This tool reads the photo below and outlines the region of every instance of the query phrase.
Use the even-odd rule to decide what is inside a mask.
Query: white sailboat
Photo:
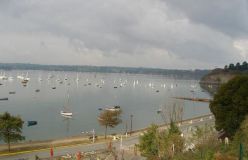
[[[9,81],[13,81],[15,79],[10,75],[8,78]]]
[[[8,78],[5,74],[5,73],[4,71],[3,76],[1,72],[0,79],[5,80],[9,79]]]
[[[68,117],[72,117],[73,113],[68,111],[70,110],[68,109],[69,105],[69,93],[67,99],[67,103],[64,107],[64,110],[61,110],[60,113],[62,116]]]
[[[59,77],[59,75],[55,76],[57,77],[56,80],[58,82],[60,82],[61,81]]]
[[[67,75],[66,73],[64,79],[66,82],[68,80]]]
[[[77,75],[76,82],[79,82],[79,76],[77,72]]]
[[[24,80],[29,81],[30,79],[28,76],[28,72],[27,72],[25,77]]]
[[[24,79],[24,75],[22,73],[21,75],[17,75],[17,79],[23,80]]]

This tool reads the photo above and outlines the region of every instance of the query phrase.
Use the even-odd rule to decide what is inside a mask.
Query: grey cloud
[[[248,37],[248,0],[189,0],[185,1],[179,0],[167,0],[163,1],[171,6],[171,7],[184,13],[195,23],[201,23],[218,30],[219,31],[229,35],[233,37]]]
[[[55,53],[54,47],[49,47],[52,39],[56,40],[61,39],[58,43],[63,45],[59,51],[65,57],[61,63],[80,63],[79,59],[69,55],[76,55],[75,52],[85,59],[89,59],[88,63],[92,65],[112,65],[116,63],[124,65],[135,65],[135,63],[129,64],[131,57],[140,57],[140,61],[145,60],[148,51],[158,50],[162,56],[154,56],[154,60],[148,62],[150,64],[138,63],[147,67],[159,66],[165,68],[177,62],[188,64],[195,63],[195,67],[201,67],[201,63],[208,67],[218,64],[223,65],[232,61],[236,61],[240,60],[239,53],[233,46],[235,38],[247,35],[247,10],[245,10],[245,3],[241,0],[226,3],[220,0],[214,2],[201,0],[197,1],[185,1],[169,0],[165,1],[157,0],[108,0],[104,1],[100,0],[53,0],[49,1],[39,0],[2,0],[0,3],[0,21],[4,23],[0,27],[0,34],[15,34],[17,38],[24,35],[37,36],[35,40],[40,47],[40,50],[35,49],[36,43],[29,47],[41,56],[42,52]],[[172,55],[175,62],[164,60],[165,65],[161,59],[170,58]],[[12,41],[26,44],[25,39],[22,42],[16,41],[12,35]],[[94,58],[100,62],[90,61]],[[41,34],[50,35],[42,37]],[[218,10],[219,12],[214,12],[211,10]],[[82,64],[86,63],[82,59]],[[175,69],[179,66],[175,64]],[[170,53],[166,55],[162,53]],[[151,54],[148,55],[153,58]]]

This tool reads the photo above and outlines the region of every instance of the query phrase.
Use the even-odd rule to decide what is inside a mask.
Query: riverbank
[[[91,144],[93,140],[88,138],[90,137],[80,136],[74,136],[72,137],[68,137],[63,139],[59,139],[42,141],[33,141],[20,143],[12,144],[11,147],[11,152],[8,152],[7,147],[7,145],[5,144],[0,145],[0,156],[4,156],[20,154],[25,153],[33,152],[37,151],[48,150],[52,147],[57,148],[67,147],[77,145],[87,144]],[[209,115],[205,115],[192,118],[180,122],[180,125],[185,124],[191,124],[197,121],[201,121],[204,119],[211,119],[213,118],[212,114],[207,114]],[[95,143],[99,143],[108,142],[112,140],[116,137],[120,137],[120,135],[113,136],[108,134],[108,138],[106,139],[105,140],[103,135],[98,135],[98,137],[95,141]],[[136,136],[147,130],[147,128],[143,128],[138,130],[132,131],[132,136]],[[159,126],[162,128],[163,127],[167,127],[168,125],[169,124],[164,124]],[[127,134],[130,135],[130,133]]]

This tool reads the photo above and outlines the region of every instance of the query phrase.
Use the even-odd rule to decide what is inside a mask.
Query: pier
[[[203,102],[208,103],[212,101],[211,99],[203,98],[196,98],[182,97],[173,97],[171,98],[177,99],[186,100],[199,102]]]

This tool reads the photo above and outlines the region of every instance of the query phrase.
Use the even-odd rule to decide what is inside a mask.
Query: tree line
[[[228,65],[227,64],[224,68],[224,70],[237,71],[248,71],[248,64],[245,60],[243,63],[238,63],[240,62],[236,63],[236,65],[232,63]]]

